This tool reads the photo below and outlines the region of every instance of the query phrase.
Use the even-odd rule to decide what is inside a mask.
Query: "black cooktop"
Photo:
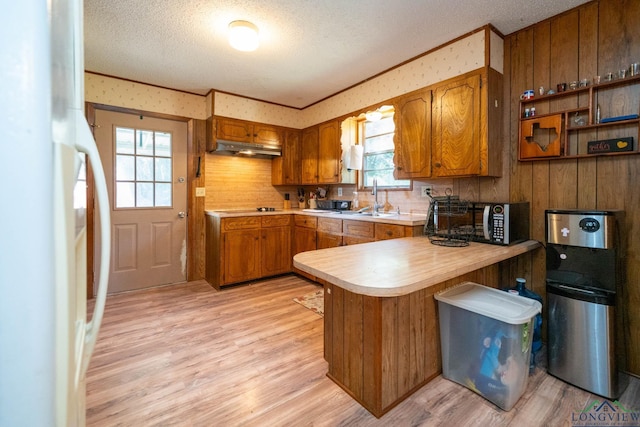
[[[260,212],[275,211],[275,208],[273,207],[258,207],[257,210],[258,211]]]

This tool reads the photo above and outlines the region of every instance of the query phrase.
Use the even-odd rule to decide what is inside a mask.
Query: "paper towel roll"
[[[345,165],[347,169],[354,170],[361,170],[363,161],[363,147],[360,145],[351,145],[346,157]]]

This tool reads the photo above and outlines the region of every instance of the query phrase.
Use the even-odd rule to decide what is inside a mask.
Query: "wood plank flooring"
[[[566,384],[538,369],[529,379],[527,390],[512,410],[505,412],[467,389],[439,376],[378,420],[356,402],[326,376],[327,364],[323,358],[323,321],[320,316],[291,300],[317,289],[318,285],[294,274],[217,291],[201,281],[110,296],[107,300],[104,321],[87,376],[87,426],[574,426],[572,418],[599,397]],[[640,379],[633,378],[620,402],[627,408],[640,412]]]

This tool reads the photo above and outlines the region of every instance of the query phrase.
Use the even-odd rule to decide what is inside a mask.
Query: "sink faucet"
[[[374,197],[374,201],[373,212],[372,212],[374,216],[378,215],[378,211],[381,206],[378,201],[378,191],[377,178],[373,178],[373,187],[372,194]]]

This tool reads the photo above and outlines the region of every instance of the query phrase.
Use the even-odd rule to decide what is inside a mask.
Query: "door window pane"
[[[171,206],[171,192],[172,188],[170,183],[155,183],[155,206],[164,206],[166,207]]]
[[[155,132],[155,155],[159,157],[171,157],[171,133]]]
[[[155,179],[156,181],[167,182],[171,181],[171,158],[156,158],[155,161],[156,165],[155,170],[156,174]]]
[[[135,175],[134,160],[134,156],[124,155],[116,155],[116,181],[130,181],[134,180]]]
[[[138,182],[136,185],[136,206],[141,207],[150,207],[154,206],[154,185],[151,183],[142,183]]]
[[[116,127],[115,133],[116,137],[115,144],[116,148],[115,171],[116,184],[115,189],[115,208],[137,208],[172,207],[173,182],[172,159],[172,133]]]
[[[146,157],[136,156],[136,181],[154,181],[154,172],[153,157]]]
[[[121,154],[134,154],[134,129],[122,128],[116,127],[116,153]]]
[[[116,182],[116,207],[125,208],[130,208],[135,207],[135,184],[132,182]]]
[[[137,130],[136,133],[137,139],[136,150],[136,154],[141,155],[154,155],[154,132],[145,130]]]

